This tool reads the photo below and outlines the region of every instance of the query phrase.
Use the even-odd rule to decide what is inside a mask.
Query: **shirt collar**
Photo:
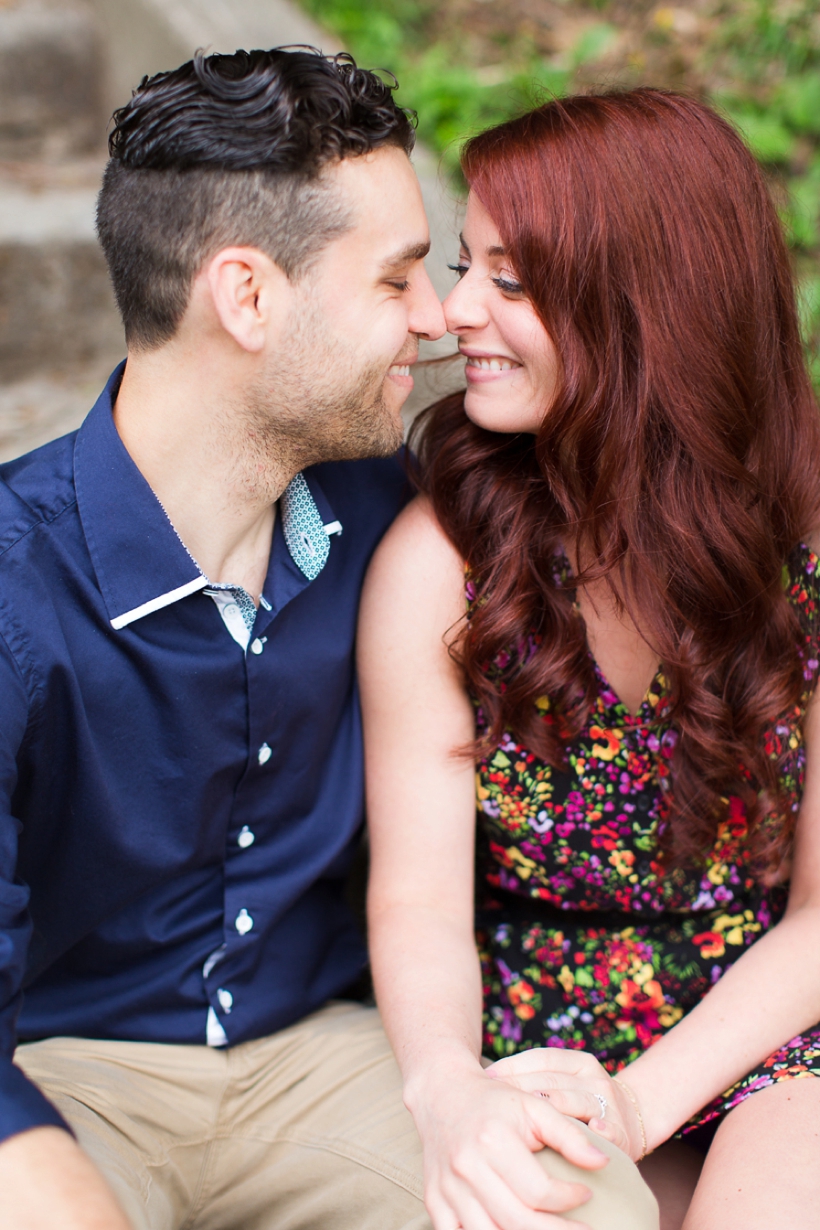
[[[117,630],[206,587],[209,582],[185,547],[156,496],[129,455],[113,423],[112,408],[125,365],[120,363],[77,434],[74,457],[75,486],[82,527],[111,624]],[[331,535],[342,531],[315,479],[298,474],[285,491],[280,502],[282,528],[291,559],[308,582],[318,576],[328,558]]]

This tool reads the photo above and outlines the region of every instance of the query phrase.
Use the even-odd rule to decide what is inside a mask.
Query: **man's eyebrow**
[[[502,246],[494,245],[487,249],[487,256],[492,257],[507,256],[507,249]],[[463,233],[459,233],[459,239],[463,250],[470,256],[470,250],[464,239]]]
[[[422,260],[429,254],[431,243],[427,241],[409,245],[403,249],[387,258],[382,264],[382,270],[387,272],[401,268],[418,260]]]

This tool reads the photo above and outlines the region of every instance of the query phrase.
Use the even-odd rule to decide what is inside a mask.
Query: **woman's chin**
[[[531,407],[518,407],[510,404],[510,398],[490,396],[468,387],[464,401],[464,409],[467,416],[476,426],[488,431],[506,434],[537,433],[540,425]]]

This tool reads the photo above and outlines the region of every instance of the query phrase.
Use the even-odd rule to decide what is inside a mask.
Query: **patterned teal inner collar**
[[[304,476],[299,472],[280,497],[280,513],[285,541],[291,557],[309,581],[315,580],[324,567],[330,552],[329,536],[343,533],[339,521],[324,524]],[[243,587],[229,583],[209,583],[205,592],[215,599],[234,639],[246,648],[255,623],[257,611],[253,598]],[[241,623],[236,624],[236,614],[228,602],[231,598],[241,617]]]
[[[315,502],[303,474],[298,472],[280,497],[280,507],[284,537],[291,557],[308,580],[313,581],[323,569],[330,551],[329,535],[342,533],[342,527],[338,521],[324,525]]]

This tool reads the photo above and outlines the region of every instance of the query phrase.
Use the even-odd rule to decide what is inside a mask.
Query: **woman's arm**
[[[805,789],[798,823],[788,907],[784,919],[745,951],[692,1011],[620,1075],[640,1104],[649,1150],[659,1145],[698,1111],[790,1039],[820,1020],[820,714],[812,701],[805,726],[807,765]],[[606,1076],[594,1061],[584,1071],[570,1070],[571,1056],[542,1050],[504,1060],[494,1066],[493,1075],[526,1089],[546,1088],[554,1104],[567,1113],[577,1113],[578,1090],[583,1087],[606,1093]],[[633,1157],[642,1139],[631,1105],[614,1087],[609,1095],[615,1113],[598,1130],[623,1146],[616,1119],[625,1127]]]
[[[463,565],[424,501],[418,500],[400,516],[376,553],[364,590],[359,635],[359,670],[364,718],[371,867],[368,901],[370,947],[378,1003],[405,1080],[405,1099],[419,1129],[425,1151],[426,1199],[436,1230],[487,1225],[487,1212],[496,1226],[557,1227],[566,1223],[547,1214],[576,1207],[590,1195],[581,1185],[550,1180],[531,1154],[547,1144],[580,1166],[597,1169],[604,1161],[569,1120],[541,1099],[487,1078],[480,1062],[481,981],[473,934],[475,797],[474,767],[469,758],[454,753],[474,738],[473,710],[446,645],[458,631],[465,609]]]
[[[788,907],[783,920],[747,949],[699,1003],[678,1025],[630,1066],[624,1077],[638,1098],[643,1111],[650,1149],[660,1143],[705,1105],[787,1041],[820,1020],[820,726],[816,704],[811,704],[805,727],[807,766],[805,789],[797,829]]]

